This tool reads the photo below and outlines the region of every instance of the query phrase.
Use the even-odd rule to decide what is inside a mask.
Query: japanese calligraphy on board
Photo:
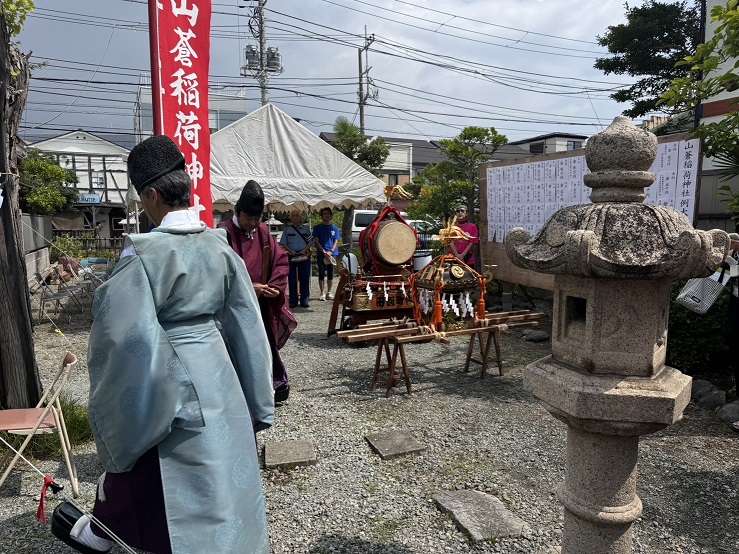
[[[213,227],[212,201],[210,189],[210,132],[208,98],[208,77],[209,71],[211,4],[210,0],[148,0],[156,3],[156,22],[150,22],[150,31],[155,37],[158,68],[153,63],[152,71],[158,71],[158,79],[153,76],[152,83],[159,83],[159,91],[153,90],[152,94],[159,94],[160,113],[153,116],[159,119],[155,127],[174,140],[185,156],[187,172],[192,180],[191,204],[198,210],[200,219],[209,226]]]
[[[556,211],[568,206],[589,203],[590,189],[583,184],[583,176],[589,172],[584,155],[529,161],[517,164],[487,167],[487,237],[489,242],[503,243],[508,232],[517,227],[522,227],[532,235],[536,234]],[[645,204],[668,206],[682,212],[694,223],[696,208],[697,180],[699,160],[699,139],[660,142],[656,159],[649,171],[657,175],[654,184],[646,190]]]

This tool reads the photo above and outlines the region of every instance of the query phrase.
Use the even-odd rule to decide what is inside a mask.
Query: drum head
[[[414,231],[407,225],[398,221],[392,221],[383,225],[374,237],[374,249],[375,253],[385,265],[399,265],[404,263],[412,258],[416,247],[416,237]]]

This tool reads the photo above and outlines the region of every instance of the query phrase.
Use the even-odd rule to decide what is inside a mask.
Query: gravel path
[[[424,554],[441,552],[506,553],[542,553],[561,542],[563,510],[554,493],[564,477],[565,426],[553,419],[521,385],[524,365],[549,353],[550,343],[528,343],[515,331],[501,340],[507,376],[467,374],[460,371],[466,351],[466,340],[457,338],[448,347],[433,343],[406,346],[414,389],[409,397],[401,386],[391,398],[369,391],[375,348],[357,348],[326,337],[330,303],[313,300],[310,308],[295,311],[300,325],[282,352],[291,377],[291,399],[278,409],[275,427],[259,435],[259,443],[308,438],[315,444],[318,464],[288,471],[263,471],[273,553],[359,553]],[[709,413],[690,405],[682,422],[641,440],[638,489],[645,511],[634,527],[636,554],[739,552],[739,436]],[[480,490],[497,496],[533,529],[525,536],[473,545],[435,505],[432,499],[437,492],[463,488]],[[38,475],[24,467],[12,475],[0,491],[0,553],[72,553],[33,518],[41,483]],[[79,398],[86,398],[85,358],[89,317],[78,317],[73,325],[60,324],[64,337],[55,332],[48,322],[36,328],[37,355],[43,376],[53,371],[68,348],[80,356],[80,369],[70,387]],[[428,447],[422,454],[382,462],[363,438],[382,429],[403,429]],[[100,466],[92,443],[75,447],[84,503],[91,507]],[[40,462],[43,469],[65,483],[64,463],[55,460]],[[52,497],[49,510],[59,502]]]

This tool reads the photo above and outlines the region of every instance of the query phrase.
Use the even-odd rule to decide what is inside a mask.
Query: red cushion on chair
[[[30,408],[28,409],[16,409],[0,410],[0,431],[5,431],[18,433],[24,431],[30,431],[34,426],[44,410],[44,408]],[[54,429],[56,426],[53,414],[49,412],[44,421],[39,427],[39,431]]]

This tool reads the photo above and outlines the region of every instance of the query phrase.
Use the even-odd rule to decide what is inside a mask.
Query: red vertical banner
[[[150,27],[152,54],[152,97],[154,109],[155,130],[173,139],[185,156],[187,172],[192,179],[191,204],[196,207],[201,221],[213,228],[212,196],[210,190],[210,132],[208,94],[210,46],[211,0],[149,0],[150,10]],[[162,112],[157,113],[157,104]]]

